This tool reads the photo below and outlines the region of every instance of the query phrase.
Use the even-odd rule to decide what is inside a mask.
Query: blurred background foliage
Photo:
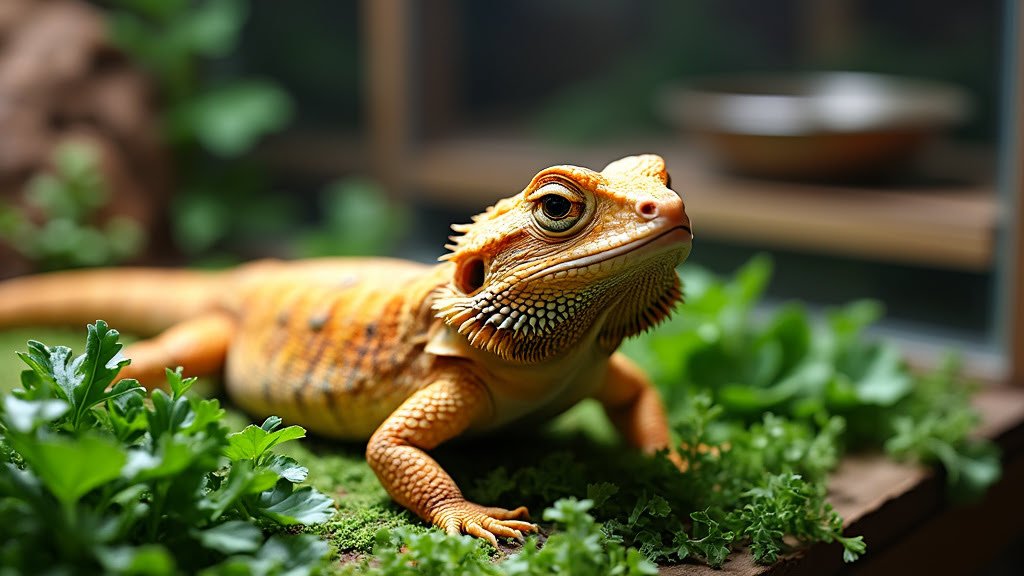
[[[265,74],[248,74],[238,52],[253,8],[247,0],[112,0],[100,3],[111,42],[150,78],[158,96],[161,135],[173,158],[173,197],[158,226],[169,226],[173,245],[161,253],[145,255],[146,260],[186,262],[204,266],[221,266],[260,256],[301,257],[390,253],[409,224],[408,211],[367,177],[328,178],[317,184],[282,182],[252,152],[261,141],[293,124],[295,106],[288,90]],[[97,213],[114,201],[97,155],[87,143],[55,148],[51,167],[35,175],[19,198],[0,204],[0,238],[40,270],[115,264],[140,258],[149,233],[128,217],[104,218]],[[323,66],[317,59],[338,44],[319,35],[301,33],[301,27],[318,20],[297,18],[290,37],[296,42],[249,42],[259,57],[279,60],[274,70],[297,82],[308,96],[314,89],[307,74],[315,74],[314,83],[330,80],[336,90],[354,77]],[[334,98],[326,98],[330,103],[316,109],[329,115]],[[305,56],[280,58],[297,49]],[[298,193],[288,192],[289,186],[303,189]],[[350,111],[352,105],[335,108]]]
[[[168,174],[151,176],[172,191],[165,200],[151,190],[156,222],[140,221],[144,234],[134,234],[124,218],[109,223],[111,209],[81,199],[77,184],[66,184],[65,198],[79,198],[83,209],[53,225],[35,197],[37,182],[70,182],[55,149],[45,177],[2,199],[5,242],[40,269],[122,262],[218,266],[264,256],[388,253],[428,261],[440,256],[450,222],[463,222],[499,197],[515,193],[536,170],[553,163],[580,162],[598,168],[618,150],[664,152],[690,207],[698,235],[691,261],[717,273],[730,273],[760,251],[773,253],[776,273],[766,289],[769,302],[803,299],[814,312],[864,295],[884,302],[890,314],[883,326],[929,339],[950,339],[982,352],[991,347],[1000,324],[998,254],[987,238],[999,234],[994,155],[998,143],[1003,33],[1000,2],[891,3],[880,0],[785,1],[768,5],[752,0],[528,1],[495,5],[449,0],[426,7],[400,2],[371,10],[368,2],[311,0],[300,11],[286,3],[239,0],[66,0],[98,10],[110,41],[152,84],[162,143],[170,158]],[[928,78],[958,86],[970,96],[971,116],[946,136],[969,152],[932,162],[942,169],[903,174],[894,182],[841,188],[786,182],[784,190],[814,198],[900,195],[900,202],[877,204],[878,221],[899,213],[887,239],[899,249],[902,220],[913,225],[920,206],[948,197],[969,200],[979,190],[986,195],[972,230],[983,253],[967,265],[886,256],[885,251],[863,251],[854,237],[835,250],[808,236],[753,232],[756,218],[733,209],[742,233],[720,228],[701,213],[720,191],[688,190],[689,170],[707,170],[727,193],[733,185],[756,189],[761,182],[717,173],[715,163],[689,150],[689,141],[664,113],[666,89],[725,74],[761,72],[792,73],[817,70],[851,70]],[[931,236],[911,236],[907,243],[929,243],[933,255],[944,251]],[[114,177],[105,203],[121,203]],[[86,246],[80,255],[54,254],[74,245]],[[103,53],[91,73],[104,72],[109,55]],[[118,247],[100,241],[116,237]]]
[[[95,212],[110,201],[109,191],[97,164],[98,160],[93,149],[82,144],[68,143],[54,150],[53,172],[39,173],[29,181],[23,197],[24,207],[41,215],[41,222],[27,218],[17,209],[9,205],[0,205],[0,237],[45,271],[84,266],[95,266],[123,261],[139,254],[146,241],[146,235],[137,221],[123,216],[113,216],[100,227],[92,224]]]
[[[205,151],[222,157],[233,158],[245,153],[263,136],[285,127],[291,116],[291,101],[285,92],[274,82],[240,77],[225,79],[212,78],[202,69],[206,59],[223,58],[235,53],[240,32],[248,12],[247,0],[206,0],[199,2],[184,0],[116,0],[109,16],[110,33],[115,43],[146,69],[156,81],[164,109],[164,127],[167,138],[185,155],[198,145]]]
[[[318,196],[315,208],[320,218],[316,223],[308,223],[288,195],[272,193],[270,178],[253,159],[243,158],[265,136],[279,131],[292,121],[292,98],[274,80],[250,78],[231,70],[228,64],[220,71],[213,63],[235,54],[250,10],[247,0],[220,0],[155,2],[147,0],[117,0],[110,16],[111,32],[117,44],[141,63],[157,81],[164,100],[164,128],[167,139],[173,145],[181,183],[172,211],[173,235],[179,249],[195,258],[220,247],[228,250],[200,258],[199,263],[218,265],[234,262],[231,252],[247,257],[269,254],[292,257],[388,253],[404,226],[402,210],[394,206],[395,218],[387,217],[392,207],[384,198],[381,189],[369,181],[341,180],[327,184]]]
[[[664,153],[696,227],[697,241],[690,260],[718,274],[729,274],[758,252],[772,253],[776,273],[764,291],[770,303],[802,298],[814,312],[863,296],[883,301],[889,314],[881,327],[929,343],[954,341],[992,363],[1003,313],[997,287],[1004,272],[995,241],[1008,233],[997,216],[1006,200],[995,189],[1004,34],[1000,1],[895,3],[878,0],[789,0],[768,5],[752,0],[528,1],[495,5],[449,0],[431,4],[311,0],[300,11],[286,3],[239,0],[50,0],[38,3],[15,0],[28,6],[74,4],[88,6],[100,16],[107,39],[151,85],[167,170],[134,170],[145,186],[135,195],[156,218],[138,218],[142,236],[133,232],[119,182],[99,154],[96,189],[108,188],[103,206],[83,200],[53,148],[30,182],[2,194],[4,244],[38,270],[119,262],[221,265],[257,257],[387,253],[431,262],[440,254],[451,223],[465,220],[498,198],[516,193],[536,170],[557,162],[599,166],[623,153]],[[932,79],[957,87],[970,96],[970,117],[949,129],[921,163],[889,180],[860,183],[779,181],[728,173],[669,117],[669,92],[710,78],[739,73],[796,74],[830,69]],[[851,203],[865,203],[861,231],[878,235],[867,243],[848,230],[835,233],[835,246],[803,231],[802,222],[785,211],[804,200],[815,204],[807,219],[838,218]],[[972,252],[970,261],[944,261],[945,244],[920,221],[962,208]],[[55,182],[66,182],[64,195],[82,205],[69,217],[28,199]],[[750,211],[715,204],[721,192],[748,190]],[[88,115],[70,125],[55,111],[47,121],[59,131],[91,126]],[[96,78],[110,68],[111,54],[103,50],[86,73]],[[132,145],[118,139],[115,150],[126,155]],[[949,144],[953,153],[931,154]],[[87,246],[73,256],[66,247]]]
[[[98,10],[110,41],[152,84],[162,143],[170,159],[167,174],[139,175],[168,188],[167,197],[148,189],[155,221],[139,220],[143,235],[109,214],[121,201],[116,178],[108,178],[105,206],[83,200],[74,183],[62,195],[83,205],[70,219],[27,199],[40,182],[70,182],[55,149],[44,176],[3,197],[3,242],[38,269],[119,263],[225,265],[252,258],[387,253],[430,262],[442,253],[450,222],[463,222],[499,197],[516,193],[536,170],[553,163],[578,162],[598,168],[621,150],[663,152],[687,201],[699,236],[691,260],[720,275],[732,272],[760,251],[773,254],[776,272],[765,291],[770,303],[800,298],[815,312],[865,295],[885,303],[889,316],[882,326],[926,340],[952,341],[984,354],[994,346],[1002,317],[997,288],[1002,273],[992,237],[999,237],[995,160],[998,141],[1003,34],[1000,1],[895,3],[873,0],[785,1],[768,5],[752,0],[528,1],[495,5],[449,0],[426,7],[399,2],[372,10],[367,2],[311,0],[300,11],[287,3],[235,0],[67,0]],[[732,73],[794,73],[818,70],[851,70],[928,78],[960,87],[971,97],[971,115],[944,139],[960,145],[952,163],[943,157],[894,181],[843,188],[785,182],[783,190],[805,195],[833,215],[860,193],[878,199],[877,220],[897,222],[877,235],[898,250],[902,243],[929,243],[930,259],[892,258],[851,236],[837,250],[799,232],[759,232],[756,216],[732,210],[740,232],[711,223],[702,212],[721,191],[685,189],[694,168],[714,174],[716,187],[756,189],[762,181],[723,175],[665,115],[667,89]],[[970,229],[981,253],[968,265],[940,262],[944,249],[931,233],[900,237],[927,209],[946,210],[945,197],[973,202],[979,190],[985,196]],[[92,74],[102,73],[110,56],[101,54]],[[871,231],[876,218],[867,212],[863,230]],[[785,197],[772,217],[785,217]],[[70,246],[86,246],[72,256]]]

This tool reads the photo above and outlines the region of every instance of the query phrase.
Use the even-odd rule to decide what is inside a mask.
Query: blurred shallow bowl
[[[713,78],[683,87],[665,89],[659,106],[666,118],[699,136],[728,169],[749,175],[819,180],[872,178],[901,170],[930,139],[967,116],[968,102],[965,92],[954,86],[928,81],[864,73],[830,72],[794,75],[756,75]]]

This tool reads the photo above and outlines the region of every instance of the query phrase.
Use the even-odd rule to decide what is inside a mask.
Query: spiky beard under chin
[[[553,358],[570,349],[601,322],[597,338],[598,345],[610,355],[624,338],[643,332],[669,317],[682,298],[681,284],[673,266],[661,263],[637,268],[633,274],[623,274],[581,287],[564,289],[524,288],[485,289],[471,297],[460,294],[450,284],[439,287],[435,295],[433,305],[436,315],[463,335],[471,346],[494,354],[507,361],[522,363],[537,363]]]

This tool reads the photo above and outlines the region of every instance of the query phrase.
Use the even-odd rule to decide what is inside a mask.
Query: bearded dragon
[[[469,503],[453,480],[426,452],[456,436],[526,425],[552,418],[586,397],[597,398],[628,443],[649,454],[669,447],[669,433],[662,402],[640,369],[616,350],[622,340],[664,320],[682,298],[676,267],[688,256],[692,235],[682,199],[671,188],[663,159],[645,154],[615,161],[599,172],[575,166],[555,166],[539,172],[521,193],[498,202],[466,225],[458,225],[441,263],[433,266],[382,258],[255,262],[222,272],[150,269],[74,271],[19,278],[0,283],[0,326],[83,323],[102,318],[121,329],[155,336],[127,347],[131,364],[119,375],[154,384],[162,380],[164,366],[182,366],[189,375],[222,374],[229,397],[251,415],[275,414],[324,436],[367,441],[366,458],[387,492],[400,504],[450,533],[467,533],[496,544],[496,537],[518,538],[537,529],[524,506],[511,510]],[[672,450],[669,456],[684,470],[686,465]]]

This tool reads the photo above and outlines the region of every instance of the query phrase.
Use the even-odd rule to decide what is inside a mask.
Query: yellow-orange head
[[[681,297],[676,267],[689,255],[692,234],[682,198],[671,189],[664,161],[657,155],[624,157],[598,172],[575,166],[556,166],[540,171],[520,194],[501,200],[467,225],[452,226],[458,232],[443,259],[455,263],[451,282],[439,290],[433,306],[439,317],[467,338],[470,344],[512,361],[535,362],[555,356],[597,328],[600,344],[612,351],[624,337],[638,333],[667,317]]]

